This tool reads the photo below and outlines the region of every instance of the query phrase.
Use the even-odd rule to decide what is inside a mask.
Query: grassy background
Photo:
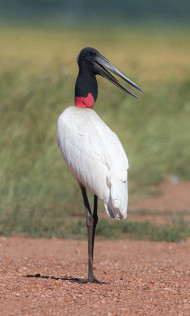
[[[190,131],[189,127],[190,107],[190,45],[188,32],[163,32],[135,29],[131,30],[126,28],[110,30],[106,32],[92,29],[88,30],[25,28],[10,28],[1,26],[0,31],[1,44],[0,57],[0,143],[1,147],[0,158],[0,234],[25,233],[34,236],[61,237],[80,236],[85,224],[83,219],[84,211],[79,189],[70,172],[65,166],[56,143],[56,130],[57,118],[66,107],[73,105],[75,80],[77,73],[76,57],[81,49],[86,46],[91,46],[96,48],[142,88],[145,92],[140,101],[134,99],[99,77],[99,97],[94,108],[100,116],[118,135],[128,155],[130,165],[129,183],[135,183],[136,187],[142,188],[148,184],[155,184],[164,180],[171,174],[183,180],[190,180]],[[134,238],[144,238],[142,225],[128,222],[120,224],[107,220],[108,229],[122,238],[125,234]],[[183,233],[179,236],[186,236],[189,232],[181,221],[172,226],[172,231],[176,229]],[[160,227],[152,226],[144,229],[158,233]],[[150,237],[156,234],[150,233],[147,238],[159,241],[161,237]],[[100,212],[104,212],[103,206],[100,202]],[[81,221],[75,220],[81,215]],[[103,221],[98,231],[101,236],[101,226]],[[165,240],[176,239],[172,237]]]

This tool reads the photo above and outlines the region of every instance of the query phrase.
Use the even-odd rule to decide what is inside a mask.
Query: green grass
[[[101,117],[118,135],[128,155],[130,167],[129,174],[129,183],[135,182],[137,186],[142,187],[148,184],[155,184],[166,179],[170,173],[184,180],[190,180],[190,131],[189,127],[190,107],[190,76],[189,63],[190,47],[187,34],[171,35],[149,33],[141,35],[136,31],[132,34],[124,30],[112,35],[106,32],[98,33],[94,31],[93,44],[90,33],[77,31],[51,31],[26,29],[22,30],[1,28],[0,33],[2,39],[0,57],[0,149],[0,234],[7,234],[21,232],[28,233],[33,236],[52,236],[56,234],[63,236],[78,236],[78,233],[69,233],[69,227],[65,220],[69,216],[83,214],[83,207],[79,189],[70,172],[65,166],[56,143],[56,130],[57,118],[66,107],[73,104],[75,79],[77,72],[76,55],[83,46],[91,45],[96,47],[118,66],[145,91],[141,101],[135,100],[103,79],[99,79],[99,96],[95,109]],[[129,232],[123,232],[123,228],[116,222],[111,229],[117,233],[117,228],[122,230],[121,235],[125,234],[134,238],[136,233]],[[139,223],[138,231],[142,230],[142,238],[146,238],[144,225]],[[73,224],[73,230],[80,231],[79,224]],[[101,236],[101,223],[98,229]],[[133,224],[129,222],[128,229]],[[100,205],[101,212],[104,206]]]
[[[178,242],[190,236],[190,226],[182,220],[173,221],[173,224],[169,225],[155,225],[149,222],[123,221],[119,222],[114,220],[100,219],[96,229],[96,234],[97,238],[106,239],[129,239],[159,241]],[[23,236],[28,235],[35,238],[40,237],[53,238],[51,237],[62,238],[71,238],[84,239],[87,235],[87,230],[84,218],[78,221],[65,221],[61,222],[54,220],[52,222],[52,217],[45,216],[41,218],[32,215],[24,217],[23,215],[20,219],[20,215],[18,210],[12,214],[11,218],[6,218],[0,226],[0,233],[8,236],[17,234],[21,234]]]

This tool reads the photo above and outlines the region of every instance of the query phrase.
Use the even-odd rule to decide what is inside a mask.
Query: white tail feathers
[[[126,181],[122,181],[116,176],[114,172],[109,172],[108,176],[110,187],[110,192],[109,199],[107,204],[104,203],[104,204],[106,211],[111,218],[121,219],[125,219],[127,216],[127,206],[128,202],[127,185],[127,178]]]

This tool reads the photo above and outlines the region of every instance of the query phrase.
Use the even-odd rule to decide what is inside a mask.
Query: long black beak
[[[134,87],[140,91],[143,92],[143,90],[139,87],[132,81],[127,77],[116,67],[108,60],[103,56],[100,53],[99,55],[95,57],[95,60],[93,66],[97,73],[104,77],[117,86],[134,97],[138,99],[140,99],[139,97],[134,94],[130,91],[116,79],[113,75],[109,73],[107,69],[108,69],[121,78]]]

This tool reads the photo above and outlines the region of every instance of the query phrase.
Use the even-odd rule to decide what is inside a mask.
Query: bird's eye
[[[82,56],[85,60],[86,56],[84,53]]]

